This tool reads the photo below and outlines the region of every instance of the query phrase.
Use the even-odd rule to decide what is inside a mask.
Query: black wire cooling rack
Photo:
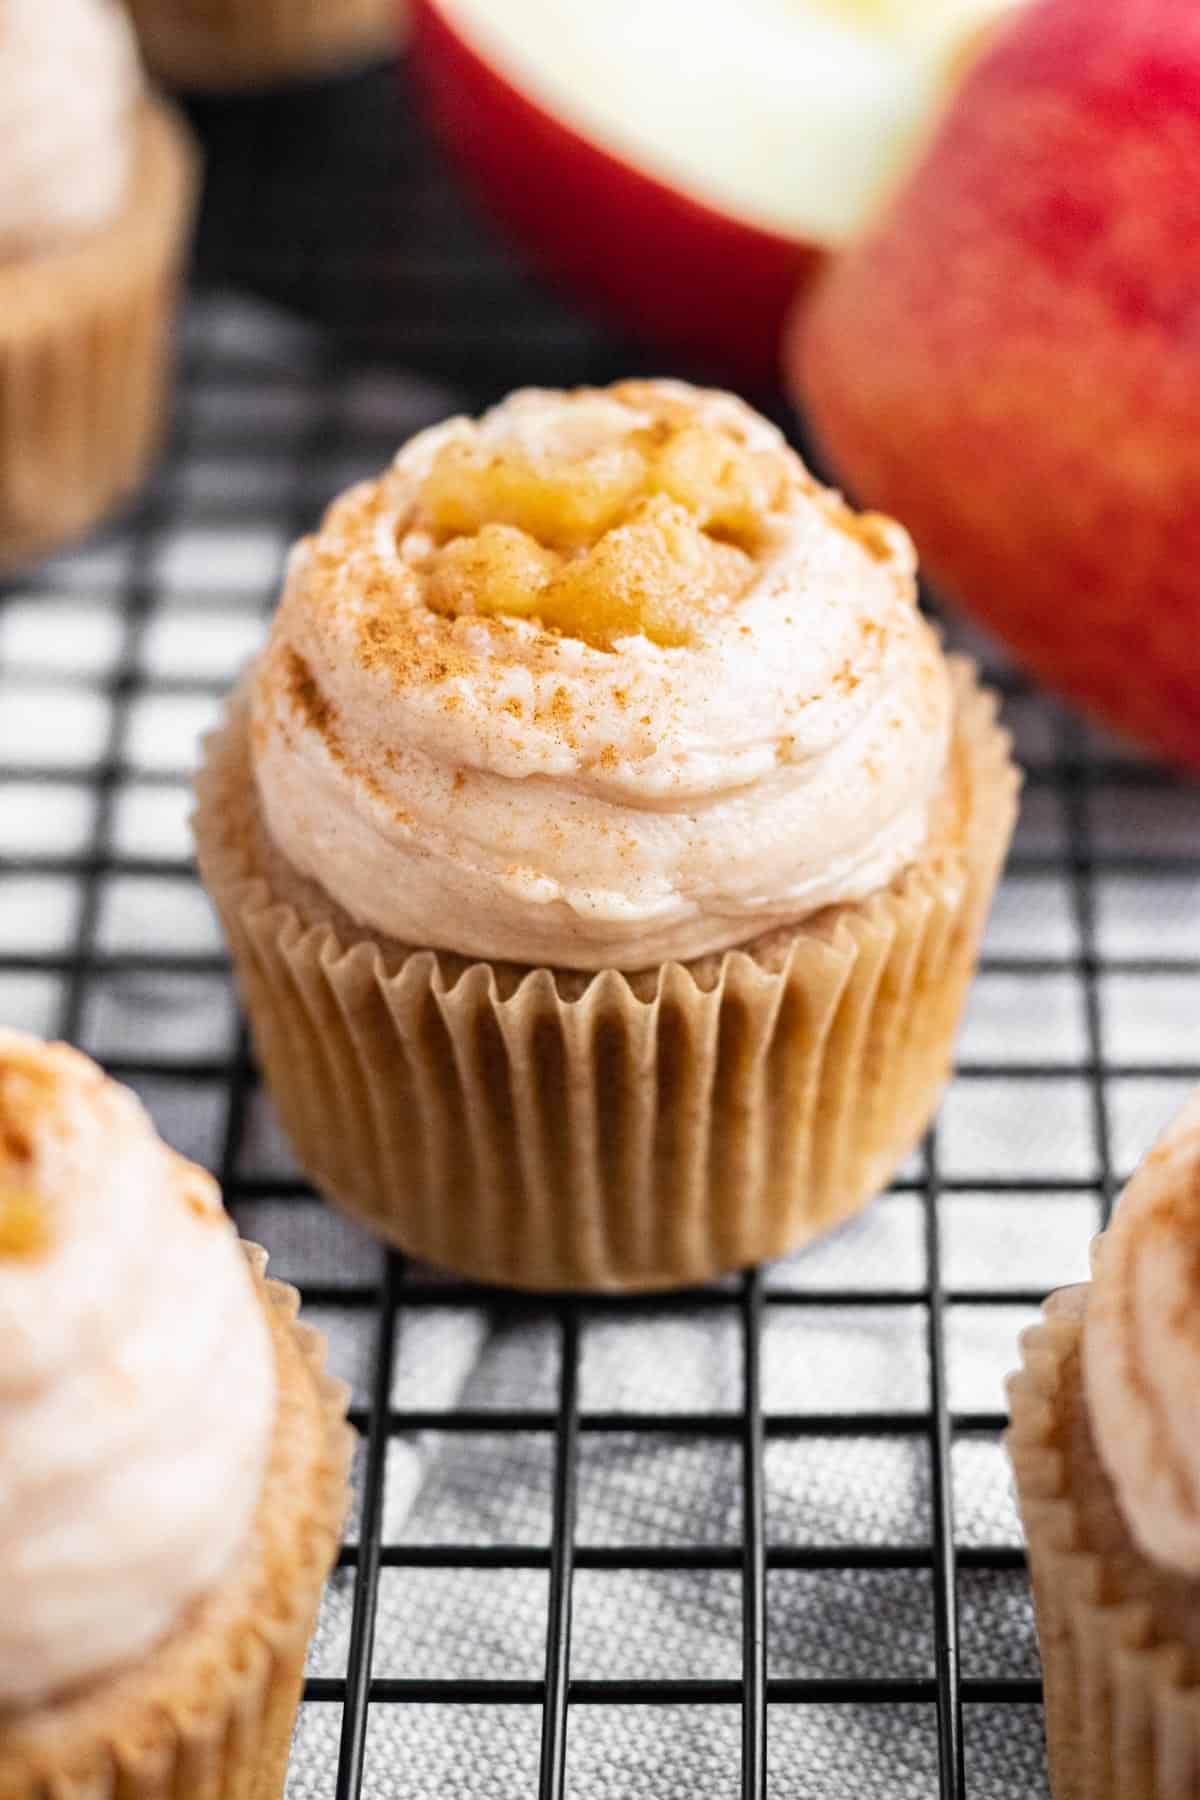
[[[158,477],[127,518],[98,540],[0,590],[0,1018],[82,1043],[143,1093],[168,1138],[215,1169],[244,1232],[267,1243],[276,1273],[297,1281],[354,1389],[357,1498],[314,1648],[293,1758],[293,1796],[488,1796],[490,1800],[677,1796],[1030,1797],[1045,1793],[1036,1654],[1024,1564],[1003,1461],[1003,1377],[1018,1333],[1049,1287],[1084,1274],[1087,1242],[1125,1173],[1199,1071],[1193,1033],[1200,991],[1200,796],[1095,738],[986,651],[1029,775],[1021,827],[989,935],[955,1081],[934,1132],[863,1222],[781,1267],[668,1299],[539,1302],[468,1287],[388,1256],[324,1209],[290,1163],[257,1083],[217,936],[189,862],[187,769],[233,673],[263,631],[287,543],[347,479],[380,466],[401,438],[452,408],[476,409],[516,382],[605,380],[647,361],[556,306],[516,271],[467,215],[408,119],[395,70],[284,99],[195,110],[211,161],[196,288],[184,320],[176,422]]]

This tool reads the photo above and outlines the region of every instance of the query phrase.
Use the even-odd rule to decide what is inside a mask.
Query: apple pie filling
[[[606,397],[603,424],[550,454],[519,439],[501,445],[453,438],[439,448],[400,528],[400,552],[422,581],[424,601],[433,612],[534,618],[544,626],[607,650],[620,638],[641,634],[662,647],[691,643],[697,618],[733,606],[754,580],[762,552],[774,537],[796,466],[782,450],[748,445],[734,422],[697,418],[693,408],[631,383]],[[614,402],[628,402],[626,430],[613,429]]]

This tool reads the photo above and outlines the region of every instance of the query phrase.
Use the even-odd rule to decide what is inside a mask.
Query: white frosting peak
[[[47,251],[105,224],[118,212],[127,188],[134,142],[133,118],[142,82],[131,27],[119,0],[0,0],[0,260]]]
[[[459,418],[413,439],[380,482],[354,489],[332,508],[319,535],[298,545],[254,690],[254,764],[267,824],[280,850],[364,926],[409,944],[535,965],[637,968],[726,948],[834,902],[856,900],[884,886],[919,852],[946,762],[951,703],[944,658],[915,607],[913,546],[896,525],[856,517],[814,482],[774,428],[734,399],[662,381],[582,394],[518,393],[477,423]],[[501,580],[514,569],[550,584],[524,617],[466,604],[456,617],[438,610],[438,537],[423,526],[422,508],[450,458],[476,473],[508,458],[516,472],[502,490]],[[606,496],[633,482],[631,508],[600,534],[616,604],[634,604],[669,556],[664,630],[573,631],[565,593],[598,539],[570,542],[576,503],[600,517],[591,480]],[[737,462],[723,525],[637,487],[636,443],[673,458],[667,478],[682,493],[716,440]],[[510,527],[538,510],[522,483],[565,481],[568,511],[547,516],[539,543]],[[470,545],[458,565],[483,593]],[[669,553],[679,544],[679,597],[672,596]]]
[[[1084,1368],[1089,1415],[1096,1442],[1131,1533],[1148,1557],[1192,1577],[1200,1576],[1200,1095],[1198,1091],[1139,1167],[1123,1193],[1109,1228],[1094,1246],[1092,1286],[1085,1315]]]
[[[143,1653],[173,1626],[186,1604],[222,1574],[248,1533],[270,1442],[276,1382],[268,1329],[241,1250],[211,1178],[164,1146],[136,1098],[73,1050],[0,1029],[0,1596],[0,1708],[35,1705]]]

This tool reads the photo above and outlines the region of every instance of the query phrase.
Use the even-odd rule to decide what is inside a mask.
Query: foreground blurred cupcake
[[[475,423],[459,418],[414,439],[380,480],[354,488],[296,550],[267,649],[234,702],[200,779],[197,831],[201,869],[226,925],[261,1060],[301,1160],[333,1198],[410,1252],[481,1278],[545,1287],[655,1287],[701,1279],[785,1250],[847,1215],[878,1190],[925,1127],[942,1085],[985,914],[1013,821],[1015,780],[1003,734],[966,664],[949,665],[916,609],[910,541],[886,519],[856,516],[812,479],[775,429],[730,397],[648,381],[570,394],[524,391]]]
[[[164,80],[179,87],[220,92],[266,87],[335,72],[387,54],[396,48],[400,16],[400,0],[126,0],[150,69]]]
[[[132,34],[116,0],[0,0],[0,570],[34,558],[89,528],[142,480],[160,437],[174,299],[192,211],[196,167],[189,140],[175,115],[143,92]]]
[[[322,1373],[322,1340],[297,1322],[295,1292],[263,1278],[265,1256],[238,1244],[212,1179],[161,1143],[138,1102],[77,1052],[0,1030],[0,1792],[6,1800],[42,1800],[51,1795],[121,1796],[121,1800],[281,1794],[307,1644],[344,1513],[349,1441],[343,1388]]]
[[[1120,1200],[1112,1224],[1093,1246],[1093,1281],[1051,1297],[1041,1324],[1024,1334],[1024,1369],[1010,1381],[1010,1448],[1028,1547],[1045,1681],[1047,1736],[1055,1800],[1194,1800],[1200,1793],[1200,1097],[1198,1092],[1140,1167]]]

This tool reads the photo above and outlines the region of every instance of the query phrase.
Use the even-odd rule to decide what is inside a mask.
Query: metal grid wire
[[[287,543],[346,480],[379,466],[401,438],[452,408],[475,409],[518,379],[609,379],[636,360],[532,291],[456,212],[413,133],[395,121],[392,73],[306,103],[390,123],[363,153],[376,177],[405,182],[406,257],[384,256],[378,206],[363,251],[305,237],[297,216],[288,271],[254,243],[263,219],[317,169],[277,176],[263,144],[297,124],[254,109],[201,113],[214,170],[200,269],[297,298],[344,327],[340,340],[228,293],[199,293],[188,306],[173,438],[153,486],[114,531],[0,591],[0,1018],[79,1042],[142,1092],[168,1138],[216,1170],[241,1229],[272,1249],[274,1273],[298,1282],[354,1392],[356,1502],[317,1634],[293,1758],[292,1795],[608,1800],[616,1796],[1031,1797],[1044,1793],[1035,1635],[1000,1437],[1017,1332],[1050,1287],[1085,1273],[1087,1240],[1134,1160],[1198,1074],[1193,1027],[1200,999],[1200,796],[1102,742],[1029,688],[985,648],[1029,775],[1022,825],[995,912],[951,1091],[931,1137],[865,1219],[787,1263],[681,1297],[546,1303],[476,1289],[406,1265],[324,1210],[291,1163],[258,1085],[215,929],[189,861],[187,769],[233,673],[261,636]],[[230,187],[253,142],[266,170],[240,211]],[[373,265],[384,297],[371,325],[349,314]]]

